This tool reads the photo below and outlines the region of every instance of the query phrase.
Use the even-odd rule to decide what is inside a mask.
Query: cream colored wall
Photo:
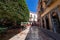
[[[47,14],[49,13],[47,12],[49,12],[55,8],[59,5],[60,5],[60,0],[56,0],[53,4],[49,5],[51,6],[47,8],[41,16],[42,17]]]

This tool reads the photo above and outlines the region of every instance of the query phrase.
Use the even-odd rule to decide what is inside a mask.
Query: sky
[[[37,12],[37,10],[38,0],[26,0],[26,3],[30,12],[35,12],[33,13]]]

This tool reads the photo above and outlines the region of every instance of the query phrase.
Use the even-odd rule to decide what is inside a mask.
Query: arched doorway
[[[52,13],[52,17],[53,27],[53,31],[59,33],[60,33],[60,23],[58,15],[56,12],[54,12]]]
[[[42,24],[43,28],[45,28],[44,24],[44,20],[42,18]]]
[[[49,21],[48,16],[45,17],[46,21],[46,26],[48,30],[50,30]]]

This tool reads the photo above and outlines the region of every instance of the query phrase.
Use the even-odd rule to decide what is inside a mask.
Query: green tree
[[[19,23],[23,21],[23,22],[26,21],[26,23],[29,19],[29,11],[27,6],[25,0],[0,0],[0,22],[3,22],[1,23],[6,25],[9,23],[12,24],[10,23],[15,23],[15,24]],[[2,20],[4,21],[1,21]],[[5,24],[5,23],[6,23],[7,24]],[[9,25],[8,24],[8,26],[9,26]]]

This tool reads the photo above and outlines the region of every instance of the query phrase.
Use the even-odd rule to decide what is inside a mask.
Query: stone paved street
[[[31,27],[26,39],[27,40],[39,40],[38,29],[38,28],[34,26],[32,27]]]
[[[41,31],[40,28],[39,28],[36,26],[32,26],[30,27],[29,27],[25,30],[16,35],[9,39],[10,40],[54,40],[46,34]]]
[[[42,32],[40,31],[42,30],[38,30],[40,29],[36,26],[32,26],[30,29],[30,30],[25,40],[53,40],[53,39],[49,37]]]

